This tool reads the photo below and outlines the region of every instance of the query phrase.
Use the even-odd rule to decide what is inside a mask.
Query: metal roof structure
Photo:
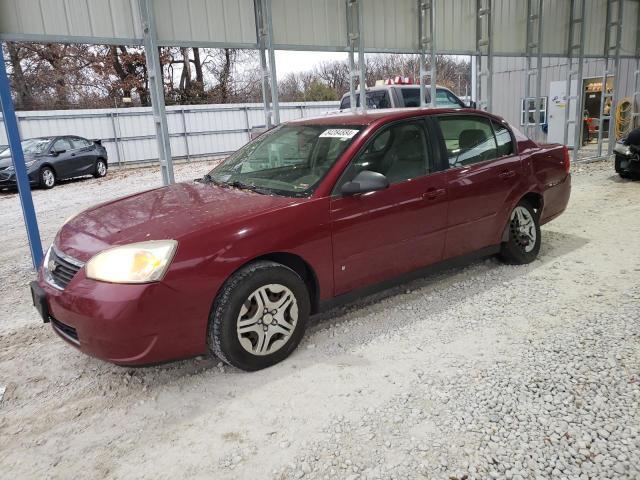
[[[274,50],[349,51],[351,105],[355,108],[355,83],[358,78],[363,98],[365,85],[364,53],[373,52],[414,53],[420,55],[420,84],[422,92],[427,81],[435,88],[435,62],[426,70],[427,58],[441,53],[476,56],[475,98],[479,107],[490,111],[492,107],[492,66],[494,56],[521,56],[527,58],[526,92],[537,104],[540,96],[541,58],[552,56],[568,57],[576,68],[571,70],[568,81],[580,75],[582,61],[584,57],[604,58],[606,64],[603,81],[616,73],[620,57],[640,58],[640,0],[180,0],[0,0],[0,40],[100,44],[139,44],[145,46],[161,169],[165,185],[174,181],[158,50],[159,46],[180,46],[258,49],[263,76],[262,86],[266,124],[279,123],[278,93]],[[9,84],[3,64],[0,68],[0,85],[3,111],[14,162],[22,163],[19,136],[14,125]],[[35,221],[26,172],[23,168],[15,168],[31,241],[40,241],[28,226]],[[618,91],[602,95],[600,126],[605,125],[604,103],[609,96],[615,105]],[[640,65],[639,61],[634,98],[640,98]],[[580,120],[578,112],[566,125],[578,129]],[[39,262],[42,250],[34,248],[34,264]],[[581,101],[581,92],[567,99],[568,103]]]
[[[137,0],[0,0],[0,40],[113,44],[142,44],[144,35]],[[253,0],[152,0],[152,6],[156,24],[158,45],[241,48],[258,48]],[[273,30],[272,46],[277,50],[349,51],[344,0],[269,0],[264,4],[271,13]],[[417,53],[419,49],[418,25],[419,3],[415,0],[362,0],[362,33],[366,39],[365,52]],[[440,26],[435,33],[436,54],[476,54],[477,0],[434,0],[435,23]],[[493,54],[503,56],[526,55],[527,0],[492,0]],[[567,56],[571,0],[547,0],[542,3],[542,55],[547,56]],[[603,57],[606,31],[607,0],[585,0],[585,57]],[[636,0],[621,0],[625,13],[622,23],[621,57],[635,57],[638,38],[637,18],[640,3]]]

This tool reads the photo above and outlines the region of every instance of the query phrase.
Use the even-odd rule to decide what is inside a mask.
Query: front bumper
[[[627,173],[640,174],[640,161],[637,156],[628,156],[617,154],[615,158],[615,169],[617,173]]]
[[[15,171],[0,170],[0,188],[12,188],[17,186],[17,181]],[[38,179],[37,172],[28,171],[28,176],[30,185],[34,186],[38,184]]]
[[[40,269],[38,280],[32,289],[37,288],[45,296],[40,309],[46,311],[42,319],[51,323],[53,330],[69,344],[89,355],[115,364],[136,366],[152,364],[194,356],[206,352],[206,330],[209,314],[195,316],[184,304],[191,299],[161,283],[143,284],[113,284],[86,279],[82,268],[63,291],[45,281]],[[37,308],[37,301],[34,294],[34,304]]]

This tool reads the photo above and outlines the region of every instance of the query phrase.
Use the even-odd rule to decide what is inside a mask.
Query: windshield
[[[347,126],[285,125],[276,128],[243,147],[206,175],[203,180],[240,188],[245,188],[268,194],[272,193],[289,196],[305,196],[310,194],[359,132],[361,126]]]
[[[50,142],[50,138],[37,138],[33,139],[28,139],[21,142],[23,153],[25,155],[36,155],[41,154],[45,152]],[[11,156],[11,150],[7,147],[4,151],[0,146],[0,158],[5,158]]]

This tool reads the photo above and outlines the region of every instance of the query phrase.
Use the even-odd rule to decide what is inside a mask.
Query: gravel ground
[[[614,176],[612,162],[598,162],[574,168],[574,190],[568,211],[543,229],[543,246],[538,260],[527,266],[505,266],[493,258],[413,282],[316,317],[299,349],[287,361],[264,371],[246,374],[206,357],[141,369],[120,368],[86,357],[66,345],[41,323],[28,298],[27,283],[32,277],[17,195],[0,193],[0,221],[3,226],[3,248],[0,252],[0,392],[6,387],[0,406],[0,478],[162,478],[459,479],[471,478],[640,479],[640,257],[636,241],[640,236],[640,182],[623,181]],[[70,182],[51,191],[36,191],[34,197],[46,245],[65,219],[88,205],[159,184],[157,169],[113,172],[106,179]],[[176,177],[185,180],[203,174],[208,168],[202,163],[177,166]]]

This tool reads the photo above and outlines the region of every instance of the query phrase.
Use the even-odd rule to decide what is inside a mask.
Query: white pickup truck
[[[420,105],[420,90],[419,85],[413,84],[385,84],[366,88],[366,92],[367,108],[377,109],[419,107]],[[467,105],[449,89],[441,86],[436,86],[436,106],[443,108],[475,108],[475,102]],[[348,91],[342,97],[340,107],[340,111],[350,109],[350,95]],[[425,91],[426,103],[430,103],[430,85],[425,85]],[[357,106],[360,106],[359,89],[356,93]]]

